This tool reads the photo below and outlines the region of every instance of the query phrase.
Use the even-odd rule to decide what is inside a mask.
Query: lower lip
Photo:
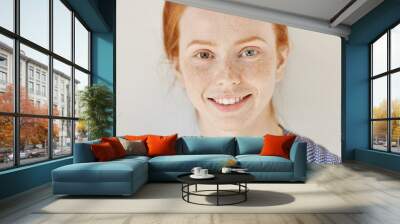
[[[214,100],[210,99],[208,99],[217,109],[223,112],[231,112],[239,110],[249,99],[252,96],[250,95],[249,95],[244,98],[238,103],[234,104],[226,105],[216,103]]]

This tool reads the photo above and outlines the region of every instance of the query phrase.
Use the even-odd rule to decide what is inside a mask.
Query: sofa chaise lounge
[[[259,156],[260,151],[263,146],[263,137],[204,137],[186,136],[178,138],[176,145],[176,155],[151,157],[143,156],[128,156],[121,159],[104,162],[96,162],[90,146],[101,141],[92,141],[75,144],[73,160],[73,164],[60,167],[52,171],[52,185],[54,194],[81,195],[132,195],[142,186],[149,181],[154,182],[176,181],[176,177],[181,174],[190,172],[193,167],[199,166],[208,169],[212,172],[217,172],[231,160],[236,160],[240,167],[247,168],[250,173],[254,175],[257,182],[306,182],[306,143],[298,142],[293,143],[290,152],[290,159],[273,156]]]

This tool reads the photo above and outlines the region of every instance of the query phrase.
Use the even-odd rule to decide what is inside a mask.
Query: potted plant
[[[112,126],[113,104],[113,95],[109,88],[104,85],[100,84],[94,84],[93,86],[87,87],[80,93],[79,104],[82,110],[81,119],[82,117],[83,122],[78,123],[81,125],[79,127],[83,126],[87,127],[88,136],[89,140],[97,139],[106,136],[110,136],[110,133],[108,131]]]

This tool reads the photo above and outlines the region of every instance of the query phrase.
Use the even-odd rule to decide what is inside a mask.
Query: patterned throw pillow
[[[140,140],[128,140],[124,138],[119,138],[120,141],[122,145],[125,150],[127,155],[133,155],[142,156],[146,156],[147,154],[147,149],[144,142]]]

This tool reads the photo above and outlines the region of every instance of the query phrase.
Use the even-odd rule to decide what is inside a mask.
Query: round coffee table
[[[215,205],[219,206],[228,205],[232,205],[244,202],[247,200],[247,193],[249,190],[246,184],[255,180],[255,178],[253,175],[246,173],[233,173],[225,174],[219,173],[213,174],[215,177],[211,179],[194,179],[190,177],[191,173],[188,174],[183,174],[178,176],[176,179],[182,183],[182,199],[189,203],[201,205]],[[197,203],[190,200],[190,196],[216,197],[216,204],[207,204]],[[234,196],[240,196],[239,200],[229,203],[221,203],[221,197],[231,197]],[[198,190],[197,185],[215,185],[217,189],[213,190]],[[237,190],[228,190],[220,189],[220,185],[234,185],[238,186]],[[195,190],[190,192],[190,186],[195,186]],[[210,192],[214,192],[216,194],[205,194]]]

